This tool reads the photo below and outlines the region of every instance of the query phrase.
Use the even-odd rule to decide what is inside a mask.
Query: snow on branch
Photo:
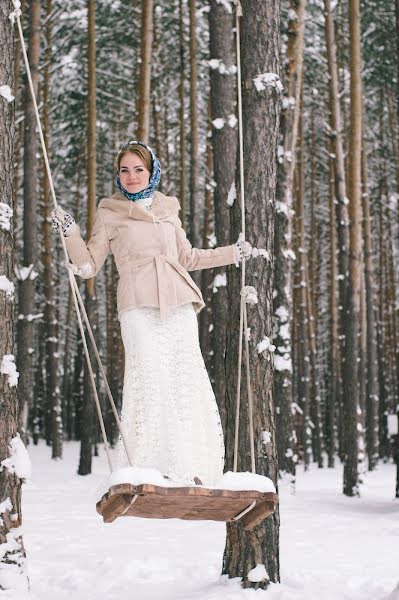
[[[280,78],[277,74],[269,72],[269,73],[260,74],[255,78],[253,79],[255,87],[256,87],[257,91],[264,91],[268,87],[274,87],[279,93],[282,92],[283,88]]]
[[[275,370],[280,371],[285,371],[292,372],[292,362],[291,358],[288,354],[283,356],[276,354],[274,356],[274,366]]]
[[[28,479],[31,474],[31,465],[29,455],[24,444],[21,439],[19,433],[17,433],[16,437],[12,438],[9,447],[10,456],[0,463],[0,468],[1,472],[5,468],[12,474],[16,474],[19,479]]]
[[[267,350],[269,350],[269,352],[274,352],[276,348],[276,346],[271,343],[270,339],[266,336],[264,336],[264,338],[257,345],[257,350],[259,354]]]
[[[225,124],[225,120],[222,118],[217,118],[212,121],[212,124],[215,129],[221,129],[223,128]]]
[[[226,272],[221,273],[215,276],[213,281],[211,285],[213,293],[217,293],[219,287],[225,287],[227,284],[227,279]]]
[[[217,59],[215,58],[208,61],[208,64],[211,69],[219,72],[219,74],[225,75],[233,75],[237,73],[237,69],[236,65],[232,65],[228,67],[225,64],[221,59]]]
[[[262,256],[268,260],[271,260],[270,255],[266,249],[254,247],[252,248],[252,252],[251,254],[252,258],[257,258]]]
[[[0,88],[0,96],[2,96],[6,101],[10,103],[11,102],[14,100],[14,96],[12,95],[10,87],[7,85],[1,85]]]
[[[6,276],[2,275],[0,277],[0,290],[4,292],[9,299],[12,300],[14,296],[14,292],[15,290],[14,285]]]
[[[13,212],[12,208],[8,205],[4,203],[0,202],[0,228],[5,231],[10,231],[11,227],[11,218],[13,214]]]
[[[212,125],[217,129],[221,129],[225,126],[226,122],[226,119],[222,118],[217,118],[212,121]],[[233,112],[232,114],[228,115],[227,120],[227,124],[228,124],[230,128],[235,128],[238,122],[237,118]]]
[[[16,265],[14,270],[17,278],[17,279],[21,281],[24,281],[29,278],[29,279],[34,280],[38,275],[38,271],[37,273],[34,269],[34,265],[30,264],[29,266],[25,267],[17,267]]]
[[[17,386],[18,382],[19,373],[16,369],[15,359],[14,355],[4,355],[1,362],[0,369],[1,374],[8,375],[8,383],[10,387]]]

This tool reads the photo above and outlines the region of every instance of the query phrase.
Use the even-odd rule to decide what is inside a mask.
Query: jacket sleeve
[[[106,259],[110,249],[110,245],[108,237],[102,217],[100,209],[98,207],[90,241],[86,244],[81,236],[79,227],[75,228],[71,235],[65,238],[67,249],[73,264],[79,268],[79,275],[85,279],[93,278],[100,270]]]
[[[188,271],[200,270],[201,269],[218,267],[233,264],[235,263],[234,252],[234,245],[225,246],[212,249],[201,249],[193,248],[186,235],[179,218],[176,218],[175,227],[179,263]]]

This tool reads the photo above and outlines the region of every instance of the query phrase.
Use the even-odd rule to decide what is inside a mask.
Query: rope
[[[89,335],[106,389],[116,420],[117,424],[124,446],[130,466],[132,466],[132,462],[125,437],[122,430],[118,414],[100,357],[93,333],[91,328],[80,292],[74,276],[69,268],[69,257],[64,238],[60,227],[60,238],[65,257],[74,304],[77,316],[80,333],[82,339],[86,361],[100,425],[110,471],[112,474],[113,468],[109,444],[106,433],[100,403],[97,392],[94,375],[92,367],[80,310],[79,306],[80,304]],[[53,201],[54,209],[58,206],[56,198],[50,166],[42,129],[41,122],[32,80],[20,18],[21,13],[19,0],[12,0],[15,10],[11,13],[10,17],[12,21],[16,20],[23,54],[30,91],[34,108],[37,126],[47,175],[49,181],[51,196]]]
[[[245,356],[248,403],[249,433],[250,442],[251,468],[252,472],[256,474],[256,467],[254,445],[253,410],[253,402],[250,375],[249,348],[249,342],[247,332],[248,327],[247,308],[247,303],[249,299],[247,287],[245,284],[246,272],[246,260],[244,256],[242,260],[241,279],[240,308],[239,341],[238,364],[235,429],[234,452],[233,471],[236,472],[238,464],[238,451],[241,393],[241,384],[243,337],[245,345]],[[237,67],[238,122],[239,128],[239,161],[240,183],[241,225],[241,229],[245,241],[246,230],[245,223],[245,184],[243,150],[243,128],[242,105],[242,87],[241,64],[240,37],[240,18],[242,15],[242,9],[239,0],[236,0],[236,45]]]

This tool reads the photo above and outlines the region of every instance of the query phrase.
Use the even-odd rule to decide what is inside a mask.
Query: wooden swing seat
[[[131,516],[144,518],[165,519],[176,518],[186,520],[209,520],[229,522],[235,522],[240,521],[245,531],[253,528],[274,512],[278,499],[277,494],[269,492],[249,491],[236,491],[213,489],[202,487],[163,487],[150,484],[135,485],[127,483],[112,486],[96,505],[97,512],[102,516],[105,523],[110,523],[122,516]]]

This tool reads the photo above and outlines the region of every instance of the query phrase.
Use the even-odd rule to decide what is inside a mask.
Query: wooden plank
[[[104,522],[112,522],[120,516],[133,516],[141,518],[153,518],[160,519],[177,518],[185,520],[201,520],[232,521],[234,517],[242,512],[255,500],[257,505],[240,519],[246,529],[251,529],[273,512],[278,498],[275,493],[264,493],[256,491],[241,491],[221,490],[199,487],[178,488],[155,486],[148,484],[136,486],[129,484],[120,484],[111,488],[96,505],[97,511],[103,516]],[[130,503],[135,496],[138,496],[133,504]]]
[[[248,513],[242,517],[241,522],[244,530],[250,530],[254,528],[275,511],[275,502],[265,501],[260,503],[256,506]]]
[[[103,517],[104,522],[109,523],[113,522],[116,518],[126,511],[129,506],[131,502],[132,496],[125,494],[120,494],[112,497],[109,501],[104,503],[102,507],[101,513]]]

